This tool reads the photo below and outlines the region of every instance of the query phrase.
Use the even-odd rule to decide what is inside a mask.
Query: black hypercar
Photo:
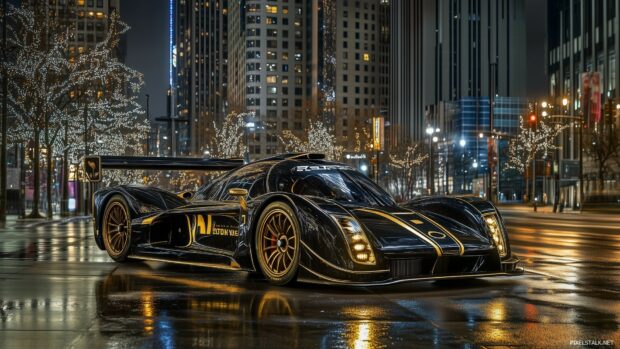
[[[262,275],[272,283],[282,285],[295,281],[353,285],[376,285],[418,280],[495,276],[519,273],[518,258],[512,254],[503,221],[498,211],[490,202],[474,197],[425,197],[398,206],[391,196],[367,177],[346,164],[325,161],[319,154],[289,154],[257,161],[232,170],[207,184],[194,193],[178,194],[151,187],[137,186],[121,186],[102,189],[94,193],[95,242],[115,260],[141,259],[253,272]]]

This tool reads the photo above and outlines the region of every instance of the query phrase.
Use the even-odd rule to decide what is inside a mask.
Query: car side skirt
[[[302,282],[315,284],[336,285],[359,287],[380,286],[394,285],[395,284],[417,282],[443,280],[452,280],[477,278],[511,276],[521,275],[523,272],[523,268],[517,268],[513,271],[486,273],[454,275],[448,275],[410,278],[391,280],[387,280],[367,282],[358,282],[347,280],[337,279],[326,276],[311,270],[302,265],[300,267],[305,271],[311,274],[310,277],[299,277],[297,281]]]

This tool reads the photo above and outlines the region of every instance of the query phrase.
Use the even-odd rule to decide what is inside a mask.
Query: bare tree
[[[552,123],[550,117],[544,117],[538,118],[536,126],[527,125],[523,117],[520,117],[518,134],[510,140],[508,151],[508,160],[505,164],[505,170],[513,169],[522,174],[524,174],[539,152],[543,152],[547,154],[552,150],[558,149],[555,143],[556,137],[565,129],[570,126],[557,123]],[[526,178],[526,189],[529,188],[529,178]]]
[[[283,131],[282,135],[279,137],[284,146],[285,150],[291,152],[312,152],[325,154],[326,158],[332,160],[337,160],[341,158],[344,148],[339,143],[332,129],[325,122],[318,120],[310,122],[310,126],[306,135],[300,138],[288,130]]]
[[[388,188],[398,200],[407,200],[412,198],[414,194],[417,170],[421,168],[428,156],[428,154],[422,152],[418,144],[404,146],[389,155],[390,179]]]
[[[620,141],[618,129],[610,122],[605,125],[601,124],[597,124],[593,127],[586,129],[583,135],[584,137],[583,145],[585,154],[595,163],[597,176],[597,190],[601,192],[604,188],[604,181],[606,173],[610,170],[613,161],[620,153]]]
[[[72,31],[70,26],[47,14],[48,7],[43,3],[30,8],[12,8],[7,15],[9,20],[8,39],[14,56],[2,63],[9,77],[8,97],[10,110],[17,120],[16,126],[11,132],[24,139],[33,141],[34,195],[31,217],[39,217],[41,148],[44,148],[47,171],[47,189],[48,217],[52,216],[51,193],[54,152],[72,149],[74,158],[79,145],[84,144],[84,154],[89,141],[98,143],[100,149],[108,149],[102,153],[116,153],[135,146],[132,142],[137,134],[143,135],[149,124],[137,122],[142,110],[136,100],[136,93],[142,84],[142,76],[118,61],[115,53],[120,37],[128,28],[119,18],[117,12],[110,16],[110,29],[105,39],[94,47],[74,57],[68,55]],[[83,113],[86,120],[89,112],[93,117],[81,124],[75,116]],[[89,129],[99,137],[90,139],[84,139]]]

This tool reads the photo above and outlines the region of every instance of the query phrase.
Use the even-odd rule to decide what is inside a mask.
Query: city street
[[[138,262],[119,265],[96,247],[92,238],[92,222],[83,219],[57,220],[52,223],[8,221],[7,228],[0,230],[0,348],[74,347],[79,348],[188,347],[193,346],[243,348],[249,347],[296,348],[474,347],[513,346],[555,348],[593,344],[613,346],[620,344],[620,219],[610,215],[533,213],[507,208],[503,213],[508,223],[514,251],[522,258],[526,273],[517,277],[438,283],[426,282],[374,288],[342,288],[319,286],[274,287],[241,273],[216,272],[204,269]]]

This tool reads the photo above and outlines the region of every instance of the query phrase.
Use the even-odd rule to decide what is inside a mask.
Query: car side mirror
[[[248,195],[248,191],[246,189],[240,188],[230,188],[228,192],[230,196],[239,197],[240,199],[245,197]]]
[[[190,200],[194,195],[194,192],[192,191],[183,191],[179,193],[178,192],[177,196],[186,200]]]

